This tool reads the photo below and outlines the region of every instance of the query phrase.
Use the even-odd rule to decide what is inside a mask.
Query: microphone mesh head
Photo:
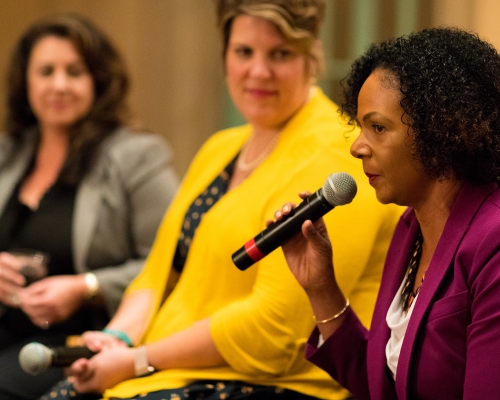
[[[19,362],[23,370],[28,373],[32,375],[37,375],[46,370],[50,365],[52,361],[52,353],[50,349],[45,346],[41,344],[36,342],[32,342],[24,346],[21,350],[19,354]]]
[[[336,206],[347,204],[351,202],[357,193],[357,186],[355,180],[348,174],[343,172],[339,172],[330,175],[324,184],[322,190],[322,195],[331,205]]]

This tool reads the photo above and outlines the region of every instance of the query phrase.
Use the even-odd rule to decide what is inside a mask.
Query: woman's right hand
[[[16,257],[6,252],[0,252],[0,302],[12,307],[20,307],[20,299],[19,292],[22,290],[26,283],[26,279],[21,273],[21,261]]]
[[[281,246],[290,269],[299,283],[304,289],[309,298],[316,320],[320,322],[318,327],[322,336],[325,340],[331,336],[341,324],[343,320],[343,314],[348,305],[347,301],[337,284],[335,277],[333,265],[333,254],[325,223],[321,217],[313,223],[309,219],[302,224],[301,231]],[[276,220],[281,220],[289,214],[293,208],[293,204],[287,202],[281,210],[275,213]],[[308,192],[302,192],[298,195],[303,199],[311,194]]]
[[[313,223],[309,220],[303,223],[301,231],[293,237],[283,244],[282,248],[288,265],[291,271],[299,283],[309,295],[320,295],[324,291],[331,291],[336,285],[333,266],[333,256],[331,243],[329,239],[326,227],[322,218]],[[286,203],[281,209],[274,214],[277,221],[281,220],[291,213],[294,206],[292,203]],[[308,192],[302,192],[298,194],[303,200],[311,194]]]

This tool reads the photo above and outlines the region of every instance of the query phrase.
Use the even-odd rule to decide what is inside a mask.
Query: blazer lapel
[[[406,399],[408,387],[411,357],[417,333],[438,289],[442,282],[448,269],[451,268],[453,259],[459,245],[476,213],[489,194],[497,188],[496,184],[487,185],[476,187],[465,183],[455,201],[436,249],[426,274],[425,283],[421,288],[420,292],[407,328],[398,363],[396,383],[396,388],[399,399]]]
[[[394,238],[387,255],[386,265],[397,266],[391,270],[384,268],[381,287],[385,289],[379,292],[371,327],[369,333],[372,338],[368,342],[367,363],[369,370],[370,391],[373,395],[373,398],[384,398],[384,394],[393,390],[384,387],[384,383],[388,382],[386,378],[387,371],[386,362],[379,361],[386,359],[385,351],[390,335],[390,331],[386,322],[386,314],[404,278],[409,260],[410,255],[419,227],[418,222],[412,209],[408,209],[403,215],[400,223],[397,227],[394,233]],[[398,238],[405,238],[403,242]]]
[[[75,206],[73,222],[73,245],[75,270],[80,273],[86,272],[86,257],[89,253],[89,250],[97,222],[99,206],[102,192],[99,187],[99,182],[96,182],[96,179],[86,179],[80,186],[77,192],[77,196],[75,202]]]
[[[93,167],[84,178],[78,188],[74,209],[72,237],[74,266],[77,272],[82,273],[87,272],[87,259],[98,222],[98,218],[100,211],[100,205],[104,198],[103,189],[108,183],[110,167],[111,161],[109,157],[110,150],[120,138],[120,129],[106,139],[102,144],[97,158]]]
[[[411,253],[418,233],[420,229],[419,225],[413,210],[410,207],[405,213],[402,219],[405,223],[400,225],[394,233],[395,242],[391,246],[388,252],[386,263],[388,265],[393,265],[398,266],[391,270],[384,269],[383,281],[384,285],[388,289],[379,295],[380,300],[380,304],[377,304],[377,309],[382,311],[384,314],[379,316],[381,321],[383,319],[385,327],[386,314],[405,276]],[[405,238],[403,242],[397,239],[401,237]]]
[[[13,149],[13,142],[8,138],[3,139],[0,144],[0,169],[3,177],[0,180],[0,213],[3,211],[16,186],[19,182],[31,161],[35,149],[36,139],[35,135],[28,132],[26,135],[26,140],[13,160],[9,160]]]

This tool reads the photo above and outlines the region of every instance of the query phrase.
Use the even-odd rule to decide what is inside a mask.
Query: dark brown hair
[[[323,50],[318,38],[321,24],[324,18],[325,4],[324,0],[216,0],[218,25],[222,40],[224,59],[226,54],[233,21],[239,15],[247,15],[264,19],[275,25],[285,40],[294,46],[309,59],[309,72],[312,77],[316,77],[325,71],[325,60]]]
[[[58,14],[41,20],[30,26],[17,43],[10,61],[7,77],[7,104],[6,133],[19,143],[28,129],[37,126],[37,120],[29,104],[27,93],[27,69],[32,49],[42,37],[55,36],[70,40],[80,54],[92,77],[94,88],[94,101],[87,115],[70,128],[70,150],[60,178],[64,182],[74,185],[78,184],[91,166],[101,143],[116,128],[125,123],[128,116],[128,108],[126,102],[126,96],[129,86],[129,80],[123,60],[103,32],[88,20],[77,14]]]

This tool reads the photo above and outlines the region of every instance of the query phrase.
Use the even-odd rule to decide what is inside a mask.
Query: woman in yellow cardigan
[[[321,70],[322,54],[316,38],[325,2],[317,0],[263,2],[254,0],[220,2],[219,15],[224,47],[225,70],[231,97],[250,124],[216,133],[199,151],[161,225],[153,248],[142,272],[129,287],[116,316],[103,332],[86,332],[84,342],[99,353],[89,360],[79,359],[68,369],[75,389],[80,393],[102,393],[105,398],[168,399],[172,398],[341,399],[349,395],[325,373],[305,360],[303,352],[307,337],[314,324],[312,311],[306,296],[289,271],[281,250],[275,251],[242,273],[233,263],[230,255],[265,227],[266,222],[283,203],[296,199],[299,191],[319,189],[331,172],[348,171],[359,183],[357,196],[351,204],[337,208],[324,217],[336,251],[334,258],[340,286],[365,324],[369,323],[388,243],[401,210],[394,206],[382,206],[376,200],[357,161],[350,156],[348,148],[357,134],[339,118],[336,106],[311,82]],[[51,395],[64,399],[59,386]]]

